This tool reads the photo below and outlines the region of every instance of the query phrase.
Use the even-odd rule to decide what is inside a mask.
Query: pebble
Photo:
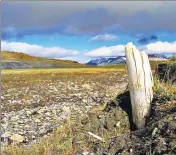
[[[120,121],[116,123],[116,127],[120,127]]]
[[[18,134],[15,134],[13,135],[9,138],[13,141],[20,143],[24,141],[24,137]]]
[[[158,129],[159,128],[155,127],[152,133],[152,137],[154,137],[156,134],[158,130]]]

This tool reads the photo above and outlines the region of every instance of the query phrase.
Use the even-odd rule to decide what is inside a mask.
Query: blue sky
[[[54,58],[74,60],[85,63],[90,59],[98,57],[104,57],[124,55],[124,48],[127,43],[132,42],[138,47],[143,49],[148,53],[176,53],[176,2],[172,1],[167,2],[165,1],[143,1],[139,2],[135,1],[130,1],[126,2],[120,1],[83,1],[85,2],[77,1],[71,1],[62,2],[52,1],[39,1],[35,2],[25,1],[14,1],[4,2],[3,0],[1,10],[2,18],[1,45],[1,49],[26,53],[31,55]]]

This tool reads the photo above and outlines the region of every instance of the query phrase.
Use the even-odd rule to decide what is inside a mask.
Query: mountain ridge
[[[114,65],[117,64],[124,64],[126,61],[126,57],[124,56],[118,56],[116,57],[103,57],[91,59],[90,61],[86,63],[87,65],[96,66]],[[176,56],[176,53],[163,53],[161,54],[148,54],[149,59],[157,61],[160,60],[167,60],[174,56]]]

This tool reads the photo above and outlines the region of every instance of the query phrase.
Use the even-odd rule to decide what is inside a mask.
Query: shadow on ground
[[[130,126],[130,130],[134,131],[135,129],[136,131],[136,126],[133,122],[132,115],[132,109],[130,97],[130,92],[128,91],[125,92],[120,94],[116,97],[116,100],[118,104],[121,108],[121,109],[125,111],[128,115]]]

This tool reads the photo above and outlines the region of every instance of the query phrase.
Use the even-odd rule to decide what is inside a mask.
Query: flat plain
[[[126,72],[124,69],[114,68],[102,68],[86,68],[64,69],[28,69],[6,70],[2,70],[2,113],[3,117],[1,122],[4,135],[12,136],[16,134],[23,137],[25,145],[36,143],[38,139],[51,133],[57,128],[67,119],[68,111],[72,122],[77,122],[77,116],[85,116],[88,112],[96,107],[102,106],[112,99],[120,92],[126,89],[127,85]],[[10,142],[6,142],[2,143],[5,145]]]

